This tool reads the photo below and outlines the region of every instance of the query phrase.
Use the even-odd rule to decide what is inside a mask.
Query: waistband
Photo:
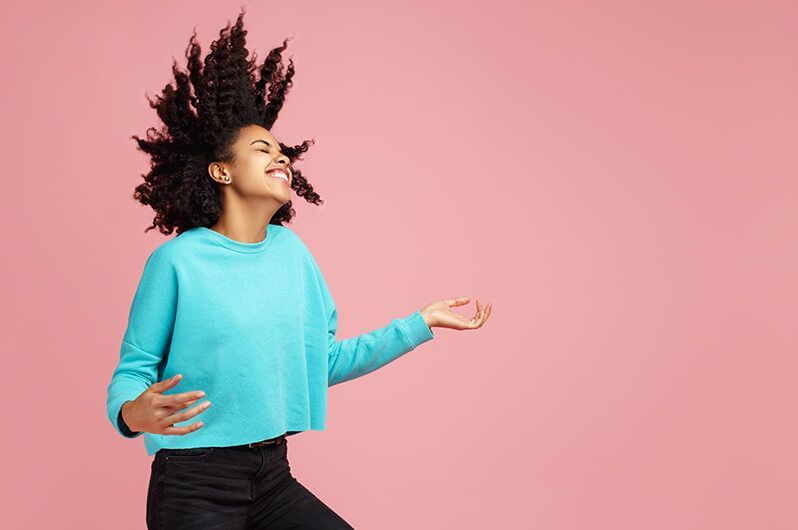
[[[286,434],[281,435],[277,437],[259,441],[241,445],[240,447],[259,447],[271,445],[276,445],[281,443],[285,443],[286,439]]]

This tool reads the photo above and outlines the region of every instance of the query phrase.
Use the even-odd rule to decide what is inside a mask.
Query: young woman
[[[149,528],[353,528],[292,476],[287,459],[287,437],[306,430],[325,430],[327,387],[370,373],[434,337],[433,326],[464,330],[481,328],[492,308],[478,304],[471,320],[449,309],[468,303],[468,297],[437,301],[371,332],[343,340],[336,339],[337,315],[335,303],[313,255],[295,232],[283,224],[294,218],[290,190],[314,205],[324,202],[294,164],[313,142],[288,147],[270,133],[295,74],[291,60],[284,74],[281,54],[288,42],[270,52],[261,66],[248,59],[242,10],[232,31],[228,22],[202,64],[195,31],[187,50],[188,72],[172,67],[176,82],[150,103],[165,125],[145,140],[134,136],[140,149],[151,156],[152,167],[133,196],[156,212],[151,228],[176,236],[159,245],[148,257],[133,300],[117,366],[108,387],[107,408],[110,421],[124,438],[143,436],[147,453],[153,456],[145,519]]]

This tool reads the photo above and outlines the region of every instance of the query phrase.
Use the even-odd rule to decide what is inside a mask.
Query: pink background
[[[328,430],[291,437],[288,457],[295,476],[357,528],[733,529],[798,528],[798,425],[796,419],[797,220],[798,10],[792,2],[413,2],[376,5],[370,2],[249,2],[246,18],[249,48],[262,58],[287,36],[298,74],[273,133],[288,144],[316,138],[301,168],[327,202],[320,208],[295,199],[298,217],[292,226],[314,251],[340,308],[340,338],[369,331],[439,298],[467,296],[494,304],[493,314],[480,331],[436,330],[436,339],[375,373],[330,389]],[[224,24],[235,21],[240,2],[22,2],[4,7],[2,122],[5,240],[3,267],[3,528],[143,528],[149,462],[141,440],[121,439],[106,418],[105,397],[136,284],[146,256],[165,236],[143,232],[153,214],[130,197],[148,163],[129,137],[158,123],[145,98],[169,83],[172,56],[181,60],[194,24],[205,52]]]

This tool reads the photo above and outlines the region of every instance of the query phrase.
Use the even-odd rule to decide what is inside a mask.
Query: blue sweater
[[[126,401],[135,399],[152,384],[182,373],[181,382],[163,393],[167,395],[198,390],[205,390],[206,396],[192,407],[210,399],[211,407],[187,421],[174,423],[176,427],[203,421],[201,429],[184,435],[161,435],[143,432],[146,450],[150,456],[162,448],[182,448],[238,445],[308,430],[325,430],[328,387],[370,373],[435,337],[418,310],[369,333],[341,340],[336,339],[337,309],[324,278],[312,254],[298,235],[288,227],[268,224],[265,240],[255,243],[238,242],[204,226],[190,229],[156,247],[147,260],[129,311],[128,325],[122,340],[119,362],[112,376],[107,393],[107,414],[115,428],[123,437],[134,438],[143,433],[130,431],[121,419],[121,407]]]

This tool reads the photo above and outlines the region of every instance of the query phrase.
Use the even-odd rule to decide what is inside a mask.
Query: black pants
[[[287,440],[281,437],[281,443],[256,447],[243,446],[182,449],[161,449],[154,455],[148,491],[146,518],[148,528],[158,530],[205,529],[353,529],[351,526],[292,476],[287,458]]]

